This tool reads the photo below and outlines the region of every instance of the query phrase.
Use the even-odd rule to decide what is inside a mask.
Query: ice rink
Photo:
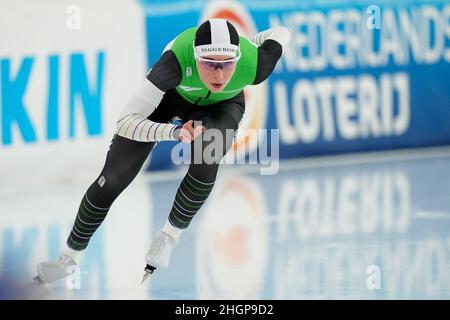
[[[185,170],[167,173],[142,173],[117,199],[104,223],[94,236],[81,262],[81,274],[45,287],[24,287],[35,275],[37,262],[56,258],[70,231],[80,200],[93,177],[85,177],[86,183],[45,185],[35,188],[20,187],[5,189],[0,196],[0,267],[3,298],[16,297],[52,299],[450,299],[450,152],[448,148],[430,151],[382,153],[344,156],[333,158],[281,162],[278,174],[270,176],[260,175],[257,166],[247,166],[244,170],[225,165],[219,172],[219,176],[211,196],[182,236],[168,269],[156,271],[147,283],[140,285],[146,254],[155,231],[162,226],[170,210],[174,196]]]

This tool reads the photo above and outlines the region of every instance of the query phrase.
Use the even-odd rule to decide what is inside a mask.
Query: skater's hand
[[[179,138],[179,140],[183,142],[188,143],[192,142],[195,138],[207,130],[204,126],[199,126],[193,127],[193,120],[190,120],[184,124],[183,125],[180,131]]]

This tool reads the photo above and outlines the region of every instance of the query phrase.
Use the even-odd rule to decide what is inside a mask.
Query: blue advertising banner
[[[246,114],[243,123],[244,129],[279,129],[279,158],[289,158],[353,152],[443,145],[450,144],[450,93],[448,83],[450,72],[450,4],[445,1],[384,1],[376,5],[369,1],[244,1],[141,1],[145,9],[149,68],[156,62],[167,43],[185,29],[197,25],[206,19],[215,17],[226,18],[235,25],[240,33],[249,37],[258,32],[281,25],[290,29],[292,36],[291,42],[272,75],[263,84],[246,89]],[[170,151],[174,144],[163,144],[153,151],[149,169],[171,168]],[[252,140],[243,133],[236,143]],[[250,152],[256,148],[258,141],[250,141]]]

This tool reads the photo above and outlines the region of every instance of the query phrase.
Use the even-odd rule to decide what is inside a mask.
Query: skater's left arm
[[[282,54],[285,50],[290,40],[291,36],[290,31],[286,28],[281,26],[269,29],[254,35],[250,40],[258,46],[258,59],[256,76],[253,84],[255,85],[264,81],[273,71]]]

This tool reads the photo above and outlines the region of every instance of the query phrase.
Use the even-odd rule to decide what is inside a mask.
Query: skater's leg
[[[116,134],[113,138],[107,155],[105,164],[100,174],[87,190],[81,201],[74,224],[63,251],[58,260],[38,263],[38,275],[34,280],[38,282],[52,282],[67,275],[66,270],[68,266],[79,263],[80,254],[87,246],[92,236],[104,220],[112,204],[119,195],[135,178],[156,143],[152,142],[139,142],[122,137]],[[165,95],[158,107],[148,118],[153,121],[163,123],[169,122],[176,115],[181,117],[190,109],[173,107]]]
[[[177,191],[173,205],[166,225],[167,231],[172,226],[178,229],[184,229],[188,227],[194,216],[202,206],[208,197],[213,188],[218,170],[220,161],[232,146],[232,140],[230,136],[226,136],[227,129],[236,132],[243,115],[244,109],[240,104],[232,103],[224,103],[212,111],[201,118],[208,129],[215,129],[219,130],[223,138],[222,150],[215,155],[213,164],[210,160],[203,159],[203,156],[208,156],[208,152],[205,152],[205,147],[212,151],[214,148],[214,143],[219,143],[215,138],[210,141],[202,141],[201,150],[195,150],[195,141],[192,145],[192,159],[187,173],[181,183]],[[203,155],[197,158],[194,153],[200,151]]]
[[[104,220],[113,202],[119,195],[133,180],[140,170],[149,153],[156,143],[144,143],[131,140],[115,135],[113,139],[109,150],[107,154],[105,165],[98,178],[90,186],[81,201],[75,221],[71,232],[67,240],[68,247],[77,251],[85,249],[89,241],[94,233]],[[71,253],[76,254],[76,252]]]
[[[183,123],[192,120],[201,120],[203,125],[208,129],[216,129],[221,132],[223,144],[218,145],[216,140],[205,141],[202,136],[198,137],[201,142],[201,146],[200,150],[196,150],[197,146],[194,141],[191,145],[191,163],[187,172],[177,191],[171,212],[163,228],[157,232],[152,241],[150,249],[147,254],[146,259],[146,264],[142,281],[143,282],[158,268],[164,268],[168,266],[172,252],[178,243],[181,232],[188,227],[194,216],[201,207],[208,197],[214,185],[219,165],[220,160],[231,147],[233,139],[227,139],[227,129],[231,129],[234,134],[237,130],[244,114],[245,106],[244,96],[242,93],[233,100],[224,101],[216,105],[206,107],[203,110],[199,108],[194,109],[183,118]],[[215,157],[215,161],[208,161],[212,159],[204,159],[205,152],[205,148],[222,150]],[[196,156],[196,152],[201,152],[200,157]],[[209,134],[207,130],[205,134]]]
[[[82,199],[79,208],[73,227],[62,253],[57,261],[53,261],[43,262],[38,264],[38,275],[34,280],[39,283],[49,283],[67,276],[67,268],[71,266],[79,263],[80,254],[86,247],[93,234],[104,220],[112,203],[123,190],[128,186],[138,173],[141,167],[155,143],[146,143],[133,141],[123,137],[116,135],[113,139],[110,149],[107,154],[105,165],[100,175],[89,188]]]
[[[154,142],[140,142],[127,139],[116,134],[113,139],[106,160],[103,170],[84,195],[79,207],[78,213],[73,227],[67,242],[66,253],[76,256],[79,250],[84,250],[93,234],[104,220],[109,209],[114,201],[125,188],[131,183],[138,173],[146,159],[156,143]],[[148,118],[149,119],[156,122],[166,123],[170,121],[174,115],[180,112],[165,96],[160,104]]]
[[[192,145],[192,158],[188,171],[180,185],[176,194],[172,209],[170,213],[167,221],[162,230],[159,230],[153,239],[151,246],[146,258],[147,263],[144,276],[143,281],[152,273],[154,269],[168,266],[172,250],[177,245],[179,237],[182,231],[188,227],[194,216],[201,207],[208,197],[214,185],[220,161],[232,145],[232,138],[222,144],[218,155],[215,157],[217,161],[212,163],[203,157],[205,148],[214,148],[210,145],[218,142],[213,139],[210,141],[201,141],[201,150],[195,150],[195,141]],[[238,128],[239,124],[244,112],[244,108],[239,104],[233,103],[224,103],[222,108],[218,107],[210,110],[212,112],[193,114],[183,121],[194,120],[202,120],[203,124],[209,129],[218,129],[224,138],[226,135],[226,130],[231,128],[234,133]],[[201,151],[200,161],[196,163],[196,158],[194,152]]]

